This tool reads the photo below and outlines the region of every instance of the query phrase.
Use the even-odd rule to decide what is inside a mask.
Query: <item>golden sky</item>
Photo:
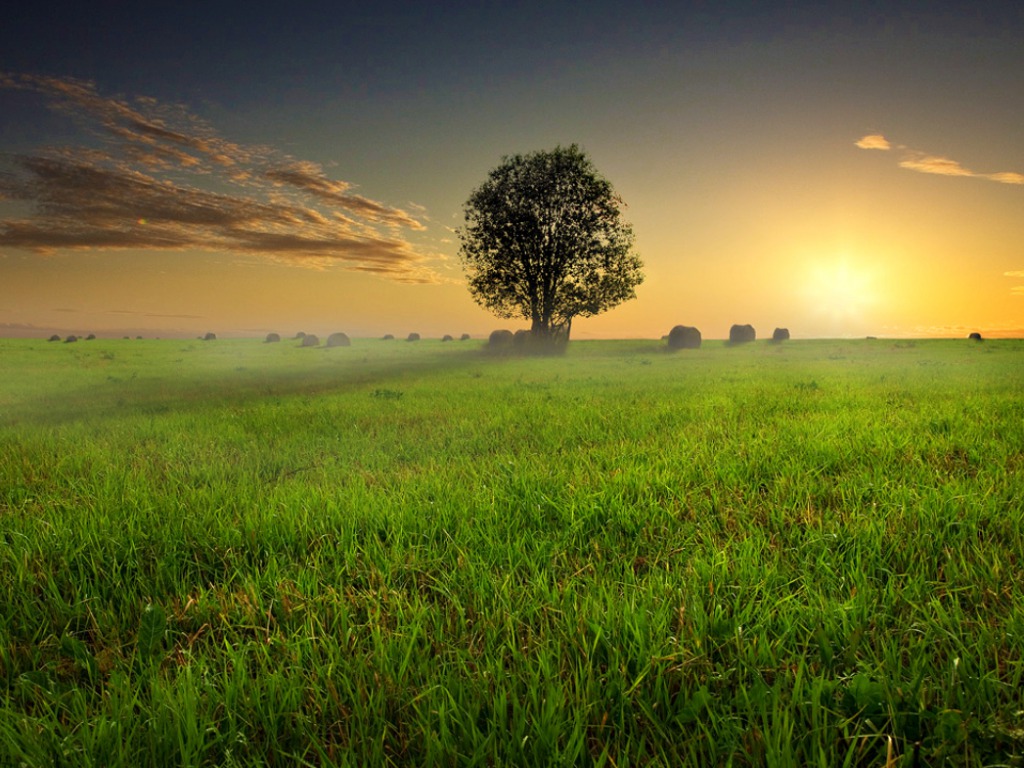
[[[1024,114],[1024,16],[939,4],[929,13],[843,14],[838,4],[776,12],[737,2],[715,12],[641,8],[628,15],[614,3],[597,3],[585,13],[553,4],[426,14],[412,3],[354,15],[344,4],[324,7],[317,18],[252,17],[230,26],[189,27],[161,17],[109,20],[24,15],[0,36],[0,335],[67,333],[246,336],[344,331],[351,336],[462,334],[526,324],[492,317],[474,304],[463,283],[455,234],[466,197],[506,155],[578,142],[625,200],[647,276],[634,301],[573,325],[574,338],[659,337],[678,323],[698,326],[706,338],[724,338],[733,323],[752,323],[763,338],[779,325],[798,337],[1024,335],[1024,148],[1018,131]]]

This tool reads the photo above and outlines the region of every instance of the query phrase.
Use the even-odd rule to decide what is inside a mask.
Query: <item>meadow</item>
[[[296,341],[97,340],[72,344],[0,339],[0,765],[50,766],[395,765],[440,766],[1024,766],[1024,341],[793,341],[670,352],[657,341],[572,342],[563,357],[527,358],[487,355],[480,342],[354,340],[350,348],[299,349]]]

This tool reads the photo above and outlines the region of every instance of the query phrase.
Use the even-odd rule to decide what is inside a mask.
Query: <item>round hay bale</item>
[[[73,335],[69,335],[65,338],[64,343],[73,343],[78,341],[78,337],[77,336],[72,334]]]
[[[449,334],[445,334],[440,341],[445,342],[454,341],[453,336]]]
[[[753,342],[756,338],[755,330],[752,325],[748,324],[742,325],[734,324],[730,329],[729,344],[739,344]]]
[[[790,339],[790,331],[786,328],[775,328],[773,332],[772,339],[773,342],[780,342],[785,341]]]
[[[272,332],[268,333],[265,339],[265,343],[269,343],[280,342],[282,337],[277,333]]]
[[[216,340],[216,334],[212,332],[207,332],[203,337],[204,342],[205,341],[209,341]]]
[[[464,333],[460,336],[460,340],[463,341],[470,340],[472,336],[468,333]]]
[[[700,348],[702,341],[702,337],[700,331],[695,327],[680,325],[673,327],[667,337],[667,341],[669,349],[695,349]]]
[[[383,340],[394,340],[395,336],[392,334],[388,333],[383,336]]]
[[[48,341],[51,342],[58,342],[62,339],[61,338],[58,334],[54,334],[49,337]]]
[[[315,347],[319,346],[319,341],[318,337],[314,334],[303,334],[300,346],[303,347]]]
[[[134,338],[137,340],[142,340],[143,338],[143,336],[142,335],[138,335]]]
[[[978,331],[970,333],[968,339],[976,341],[984,341],[982,336]]]
[[[497,348],[502,347],[507,347],[512,345],[514,338],[512,331],[504,329],[499,329],[490,333],[488,342],[489,346]]]
[[[327,347],[347,347],[351,346],[351,342],[348,336],[344,333],[340,332],[336,332],[331,334],[327,339],[326,344]]]
[[[306,333],[302,331],[299,331],[294,337],[294,339],[299,340],[303,339],[306,335]]]
[[[421,337],[419,333],[413,332],[408,335],[406,340],[410,342],[419,341]]]
[[[93,333],[91,333],[86,336],[86,340],[96,340],[97,336]]]

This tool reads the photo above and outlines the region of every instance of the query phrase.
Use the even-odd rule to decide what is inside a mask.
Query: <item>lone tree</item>
[[[474,301],[503,318],[521,317],[531,322],[531,337],[540,342],[568,341],[573,317],[597,315],[635,296],[635,287],[643,281],[642,262],[632,250],[633,231],[620,215],[624,204],[608,180],[600,175],[584,152],[575,145],[504,158],[480,187],[473,191],[464,207],[466,225],[459,230],[460,254]]]

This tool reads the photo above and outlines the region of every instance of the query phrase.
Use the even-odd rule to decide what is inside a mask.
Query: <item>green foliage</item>
[[[1024,765],[1024,612],[1018,590],[1024,553],[1024,424],[1019,417],[1024,381],[1022,342],[793,342],[732,347],[711,340],[684,355],[668,353],[663,342],[582,342],[555,358],[509,358],[429,339],[413,345],[353,339],[350,355],[312,355],[294,345],[241,341],[95,341],[86,346],[0,339],[0,681],[0,764],[20,765],[967,765]]]
[[[547,341],[560,335],[567,339],[573,317],[596,315],[635,297],[635,288],[643,281],[640,259],[632,252],[633,232],[621,216],[622,202],[608,181],[599,175],[588,157],[575,145],[523,155],[507,156],[482,185],[472,192],[464,208],[466,224],[460,231],[461,247],[460,253],[474,300],[502,318],[522,317],[532,323],[531,331],[536,338]]]

